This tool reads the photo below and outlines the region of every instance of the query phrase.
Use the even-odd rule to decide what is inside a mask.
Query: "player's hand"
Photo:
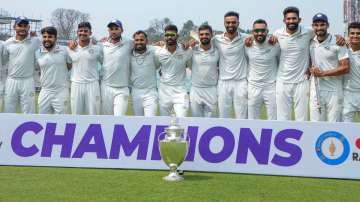
[[[335,35],[336,37],[336,43],[338,46],[342,46],[346,45],[346,41],[345,38],[340,35]]]
[[[165,45],[165,41],[160,40],[160,41],[155,42],[154,45],[157,46],[164,47]]]
[[[253,43],[254,39],[253,36],[250,36],[246,38],[245,41],[245,46],[247,47],[251,47]]]
[[[311,73],[310,69],[312,68],[308,68],[305,73],[305,77],[308,81],[310,79]]]
[[[67,45],[69,49],[74,50],[76,49],[77,45],[78,45],[76,41],[72,40],[70,40],[69,42],[68,40],[68,45]]]
[[[198,44],[200,43],[198,41],[194,39],[190,39],[188,43],[189,47],[193,48],[194,47]]]
[[[317,77],[322,77],[323,75],[323,71],[321,70],[317,67],[311,67],[310,70],[311,74]]]
[[[30,31],[30,37],[37,37],[37,33],[34,31]]]
[[[100,42],[103,43],[107,41],[108,39],[108,37],[104,37],[100,39]]]
[[[269,38],[268,43],[272,45],[276,45],[274,44],[278,43],[278,38],[275,36],[271,35]]]
[[[95,45],[99,42],[93,37],[91,38],[91,42],[94,46]]]

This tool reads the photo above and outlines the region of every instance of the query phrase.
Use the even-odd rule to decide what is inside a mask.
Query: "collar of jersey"
[[[12,41],[16,43],[23,43],[29,40],[31,40],[31,37],[28,35],[25,39],[21,41],[17,40],[15,36],[13,38],[12,36]]]
[[[132,51],[134,56],[138,56],[142,55],[146,56],[150,54],[149,48],[147,47],[146,51],[143,53],[142,54],[135,52],[135,50]]]
[[[286,33],[286,27],[283,28],[283,34],[287,36],[292,37],[299,35],[302,33],[302,28],[303,30],[302,26],[298,26],[298,30],[294,33],[290,35],[287,31]]]
[[[329,43],[329,41],[330,43],[332,39],[332,35],[329,33],[328,32],[328,37],[322,42],[321,43],[317,40],[317,36],[316,35],[313,39],[316,43],[320,45]]]
[[[49,51],[42,46],[41,45],[40,52],[42,53],[46,53],[57,52],[61,49],[60,48],[58,45],[55,45],[55,47]]]
[[[222,38],[226,40],[226,41],[233,42],[234,42],[241,39],[241,33],[237,31],[237,35],[234,39],[230,41],[231,40],[227,37],[225,35],[226,32],[225,31],[222,35]]]

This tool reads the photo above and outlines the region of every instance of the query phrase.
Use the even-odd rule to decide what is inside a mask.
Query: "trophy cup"
[[[170,173],[162,179],[166,181],[182,181],[184,178],[178,175],[177,168],[181,165],[185,158],[187,153],[188,147],[188,143],[184,135],[184,129],[177,124],[177,120],[175,116],[173,116],[169,127],[165,128],[165,133],[164,131],[165,137],[163,140],[159,140],[159,144],[160,152],[162,158],[165,163],[170,169]]]

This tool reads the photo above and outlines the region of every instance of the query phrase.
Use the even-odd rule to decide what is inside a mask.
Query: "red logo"
[[[356,146],[359,150],[360,148],[360,139],[359,137],[356,141]]]

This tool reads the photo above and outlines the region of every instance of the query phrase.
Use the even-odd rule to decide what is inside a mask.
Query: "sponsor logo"
[[[345,136],[341,134],[338,132],[332,131],[331,131],[323,133],[317,140],[316,143],[315,148],[317,155],[321,161],[329,165],[338,165],[342,163],[348,158],[350,151],[350,145],[348,141],[345,137]]]

